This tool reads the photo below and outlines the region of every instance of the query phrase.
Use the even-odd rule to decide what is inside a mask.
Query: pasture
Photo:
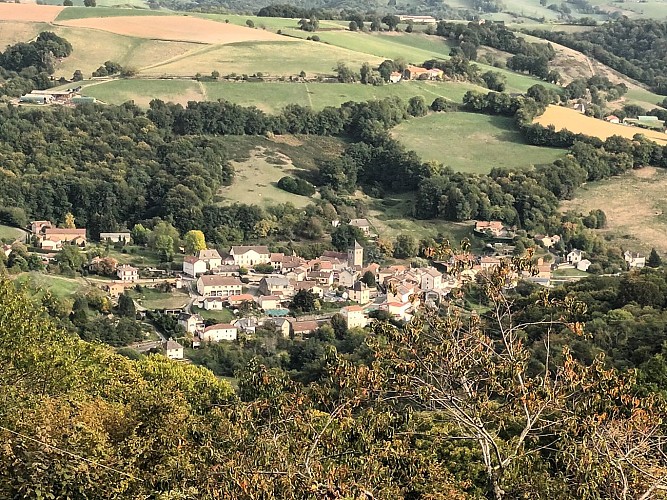
[[[120,104],[128,100],[134,100],[137,105],[146,106],[153,98],[182,103],[192,100],[205,100],[214,101],[221,99],[247,106],[255,106],[268,113],[276,113],[289,104],[297,104],[318,110],[328,106],[338,106],[344,102],[353,101],[358,102],[396,96],[406,100],[413,96],[422,95],[428,104],[438,96],[459,103],[468,90],[485,90],[472,84],[455,82],[404,82],[394,85],[374,86],[358,84],[286,82],[245,82],[215,81],[198,82],[190,80],[131,79],[133,80],[112,80],[84,84],[83,94],[97,98],[107,103]]]
[[[98,1],[98,6],[93,9],[77,5],[83,5],[83,0],[73,0],[75,6],[71,7],[67,7],[62,10],[56,18],[56,22],[87,18],[98,18],[128,16],[150,16],[173,15],[173,13],[165,11],[153,10],[146,8],[146,3],[142,0],[136,0],[135,2],[138,8],[125,8],[103,7],[99,6],[103,0]]]
[[[25,234],[22,230],[13,227],[2,225],[0,225],[0,240],[6,240],[11,243],[18,239],[23,239]]]
[[[185,104],[191,100],[199,101],[205,99],[198,82],[191,80],[150,80],[128,79],[126,80],[116,80],[93,84],[85,87],[82,92],[83,95],[93,97],[108,104],[121,104],[128,101],[133,101],[137,106],[147,107],[151,100],[157,98],[170,102]]]
[[[49,29],[50,25],[46,23],[36,22],[16,21],[0,20],[0,49],[4,50],[7,45],[12,45],[21,42],[25,42],[34,39],[41,32]]]
[[[574,199],[561,203],[561,211],[565,212],[571,210],[584,214],[594,209],[603,209],[607,217],[607,228],[598,231],[617,245],[627,250],[640,251],[647,255],[654,246],[662,254],[667,253],[667,201],[664,194],[667,189],[667,172],[663,169],[645,167],[610,179],[584,185],[576,191]]]
[[[550,105],[547,109],[544,114],[534,120],[534,122],[544,126],[553,125],[557,131],[566,129],[574,133],[579,133],[600,138],[604,140],[613,135],[616,135],[631,139],[637,134],[642,134],[647,138],[661,145],[667,145],[667,134],[661,132],[650,130],[619,124],[612,124],[599,119],[588,117],[572,109],[561,106]]]
[[[195,43],[154,40],[125,36],[103,31],[93,31],[85,29],[62,26],[57,26],[52,29],[57,34],[67,39],[73,46],[73,53],[68,57],[57,63],[55,76],[70,78],[75,70],[79,69],[87,77],[107,60],[115,61],[123,66],[139,69],[159,61],[169,60],[206,47]]]
[[[332,75],[337,62],[342,60],[351,67],[357,69],[366,61],[377,66],[382,62],[382,58],[374,58],[361,53],[320,43],[275,35],[276,41],[230,43],[225,45],[213,45],[205,46],[200,50],[166,61],[162,61],[142,69],[141,74],[147,76],[191,76],[197,73],[210,74],[214,69],[225,75],[234,73],[240,75],[252,75],[258,72],[273,76],[294,76],[303,71],[309,74],[319,74]],[[254,32],[268,33],[258,30],[250,30]]]
[[[18,283],[31,288],[50,292],[58,298],[63,298],[70,297],[82,289],[89,287],[82,278],[68,278],[35,272],[29,272],[18,275],[14,280]]]
[[[391,132],[393,137],[399,140],[407,149],[414,150],[423,160],[440,162],[458,171],[481,174],[488,173],[493,167],[528,168],[537,164],[551,163],[566,152],[561,149],[532,146],[525,143],[512,118],[460,112],[452,113],[433,113],[425,117],[412,119],[397,126]]]
[[[277,181],[284,176],[293,174],[298,170],[289,157],[279,152],[263,147],[258,147],[250,153],[248,160],[232,162],[235,173],[234,180],[231,186],[227,186],[220,189],[218,195],[222,199],[221,203],[226,204],[237,202],[265,206],[290,202],[297,207],[304,207],[312,202],[311,198],[290,193],[281,189],[276,186]]]

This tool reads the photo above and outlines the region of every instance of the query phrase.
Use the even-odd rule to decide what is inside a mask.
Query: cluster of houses
[[[412,65],[408,65],[403,72],[392,72],[390,75],[390,83],[398,83],[403,80],[442,80],[444,75],[443,70],[436,68],[429,69]]]
[[[45,105],[49,104],[70,105],[90,104],[96,102],[95,97],[80,96],[81,85],[73,88],[62,90],[34,90],[27,94],[22,95],[18,100],[19,104],[34,104]]]

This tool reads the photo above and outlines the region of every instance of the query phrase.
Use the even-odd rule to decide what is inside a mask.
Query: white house
[[[639,253],[633,254],[632,252],[626,251],[624,255],[625,262],[627,263],[629,268],[641,268],[645,267],[646,263],[646,257],[641,257]]]
[[[185,256],[183,264],[183,272],[188,275],[195,277],[201,274],[218,269],[222,264],[223,260],[218,251],[214,249],[206,249],[204,250],[200,250],[196,255],[190,256]]]
[[[191,333],[195,333],[200,330],[204,329],[204,322],[203,318],[199,315],[195,314],[191,314],[181,313],[178,318],[178,324],[184,328],[186,332]]]
[[[360,306],[356,305],[351,305],[353,306],[348,306],[341,309],[341,313],[346,320],[346,324],[348,329],[353,328],[364,328],[367,323],[367,318],[363,310]]]
[[[279,296],[269,295],[267,296],[259,296],[258,301],[259,307],[264,310],[279,309],[281,306],[281,302]]]
[[[127,264],[123,264],[125,265],[118,266],[116,270],[117,275],[120,280],[126,282],[135,282],[138,278],[138,269],[134,267]]]
[[[271,255],[267,246],[233,246],[230,251],[230,255],[233,259],[235,264],[240,266],[247,267],[259,264],[268,264],[271,260]]]
[[[231,295],[242,294],[242,283],[239,278],[213,275],[202,275],[197,281],[197,290],[200,295],[207,297],[227,297]]]
[[[425,270],[425,271],[421,276],[421,288],[425,290],[430,290],[437,289],[441,288],[442,284],[442,273],[431,267]]]
[[[260,281],[259,288],[259,292],[263,295],[279,295],[284,296],[293,294],[294,288],[287,277],[283,276],[266,276]]]
[[[222,340],[233,341],[237,339],[238,333],[238,329],[236,326],[229,324],[216,324],[205,328],[199,335],[200,341],[213,342],[218,342]]]
[[[165,352],[165,355],[170,359],[183,359],[184,355],[184,350],[182,345],[177,342],[173,340],[167,340],[162,343],[162,346]]]
[[[369,235],[371,227],[369,222],[368,220],[364,218],[359,218],[361,219],[354,219],[350,220],[349,225],[355,227],[359,228],[365,235]]]
[[[225,307],[225,300],[220,297],[208,297],[203,300],[202,306],[206,310],[223,310]]]
[[[582,251],[577,249],[573,249],[572,251],[567,254],[566,259],[567,262],[573,265],[577,264],[583,260],[583,253]]]

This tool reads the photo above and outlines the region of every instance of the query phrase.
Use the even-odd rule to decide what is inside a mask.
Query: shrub
[[[315,187],[310,183],[303,179],[286,176],[278,180],[277,186],[282,189],[288,192],[299,195],[306,196],[312,196],[316,191]]]

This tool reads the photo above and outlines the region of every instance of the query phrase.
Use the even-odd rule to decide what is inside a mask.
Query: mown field
[[[14,240],[22,238],[24,234],[24,232],[16,228],[4,225],[0,225],[0,240]]]
[[[134,79],[95,82],[84,87],[83,94],[91,96],[112,104],[119,104],[133,99],[137,105],[145,106],[154,98],[158,97],[163,100],[184,103],[190,100],[214,100],[223,99],[246,106],[255,106],[269,113],[277,112],[290,103],[321,109],[327,106],[336,106],[348,101],[363,101],[397,96],[406,100],[420,94],[429,105],[436,97],[443,97],[455,102],[461,102],[463,95],[469,90],[484,90],[472,84],[455,82],[404,82],[392,85],[374,86],[355,84],[279,82],[234,82],[222,81],[199,82],[192,80],[153,80]]]
[[[457,113],[433,113],[425,117],[409,120],[394,128],[391,134],[409,149],[416,151],[422,159],[440,162],[456,170],[474,173],[488,173],[493,167],[528,168],[537,164],[550,163],[566,153],[563,149],[532,146],[526,144],[511,118],[470,113],[455,112]]]
[[[537,118],[533,121],[544,126],[552,125],[558,130],[566,129],[572,132],[584,134],[601,138],[603,140],[613,135],[617,135],[631,139],[637,134],[642,134],[647,138],[661,145],[667,145],[667,134],[651,130],[617,124],[612,124],[599,119],[588,117],[569,108],[562,106],[551,105],[547,109],[544,114]]]
[[[621,176],[585,185],[576,191],[574,199],[562,203],[561,208],[563,212],[570,210],[585,214],[594,209],[603,209],[607,217],[607,228],[600,230],[601,234],[612,239],[615,244],[626,250],[640,251],[647,255],[653,247],[663,254],[667,251],[667,203],[664,194],[667,189],[667,173],[664,169],[646,168],[631,171]]]

